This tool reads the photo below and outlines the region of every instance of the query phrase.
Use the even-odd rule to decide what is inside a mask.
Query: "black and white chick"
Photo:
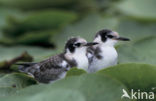
[[[108,29],[105,29],[101,30],[96,34],[94,40],[92,41],[98,43],[97,45],[89,47],[88,50],[89,61],[90,63],[89,62],[88,72],[90,73],[95,72],[104,68],[112,66],[117,64],[118,58],[118,54],[114,46],[118,41],[129,41],[130,39],[122,37],[120,37],[118,33],[114,31]]]
[[[66,73],[70,68],[75,67],[86,70],[88,69],[89,62],[88,61],[87,54],[87,50],[88,46],[91,46],[97,44],[93,42],[89,43],[84,39],[79,37],[74,37],[76,38],[70,38],[67,42],[65,46],[65,48],[64,52],[55,56],[53,56],[47,59],[37,63],[21,63],[17,64],[20,65],[19,70],[26,73],[30,74],[32,76],[38,81],[42,83],[49,83],[59,79],[61,79],[65,77]]]

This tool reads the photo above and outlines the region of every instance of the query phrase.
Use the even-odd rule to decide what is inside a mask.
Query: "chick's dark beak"
[[[123,41],[130,41],[130,39],[128,38],[120,37],[118,33],[113,31],[112,33],[111,33],[113,37],[112,38],[116,40]]]
[[[130,39],[128,38],[120,37],[116,37],[115,40],[124,41],[130,41]]]
[[[84,45],[85,46],[90,46],[97,45],[99,43],[95,42],[89,42]]]

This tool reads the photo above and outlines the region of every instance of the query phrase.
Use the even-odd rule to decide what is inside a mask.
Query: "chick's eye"
[[[113,38],[115,36],[109,35],[106,36],[109,38]]]
[[[81,43],[76,43],[75,46],[80,47]]]

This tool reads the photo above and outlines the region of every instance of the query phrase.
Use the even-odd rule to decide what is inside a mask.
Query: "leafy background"
[[[156,87],[156,50],[156,5],[156,0],[84,0],[19,0],[0,0],[0,101],[22,101],[32,101],[36,100],[41,101],[74,101],[127,101],[131,99],[121,99],[122,89],[126,89],[129,93],[131,89],[150,92],[151,91],[156,92],[153,88]],[[17,60],[14,62],[27,61],[33,61],[38,62],[52,55],[62,52],[64,48],[65,41],[72,36],[79,36],[83,37],[89,41],[92,41],[96,32],[105,28],[115,30],[122,36],[129,37],[132,41],[124,43],[119,43],[116,47],[119,54],[119,65],[112,67],[110,67],[93,74],[87,74],[84,70],[71,69],[68,73],[65,79],[57,81],[53,84],[40,84],[28,75],[20,73],[17,70],[13,60]]]

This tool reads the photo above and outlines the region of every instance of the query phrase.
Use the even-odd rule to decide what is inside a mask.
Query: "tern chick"
[[[104,68],[112,66],[117,64],[118,53],[117,52],[114,46],[118,41],[129,41],[130,39],[122,37],[120,37],[118,33],[114,31],[108,29],[105,29],[101,30],[96,34],[93,42],[99,43],[97,45],[89,47],[88,49],[88,53],[90,64],[89,62],[88,72],[95,72]]]
[[[70,38],[67,42],[65,46],[65,49],[63,53],[53,56],[47,59],[37,63],[22,63],[17,65],[22,65],[19,67],[20,71],[27,73],[31,75],[37,80],[40,82],[44,83],[48,83],[65,77],[66,73],[70,68],[75,67],[80,68],[86,70],[88,69],[88,65],[89,65],[88,59],[86,53],[87,55],[87,50],[88,46],[91,46],[97,44],[93,42],[89,43],[84,39],[79,37],[74,37],[76,38]]]

